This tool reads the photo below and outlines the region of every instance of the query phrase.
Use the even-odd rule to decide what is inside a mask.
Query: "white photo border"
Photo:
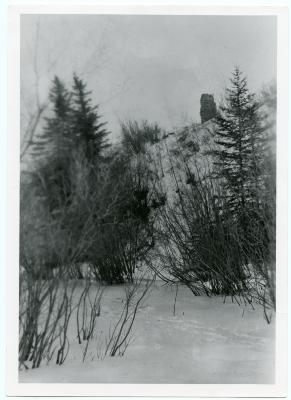
[[[232,397],[284,397],[287,393],[287,276],[287,214],[288,204],[287,200],[288,140],[288,9],[284,6],[225,6],[215,5],[211,6],[177,5],[166,5],[124,4],[120,5],[104,4],[96,5],[72,4],[54,5],[49,3],[40,5],[17,5],[9,7],[8,22],[8,97],[7,170],[7,223],[6,273],[6,394],[10,396],[123,396]],[[143,14],[152,15],[156,14],[181,15],[270,15],[277,16],[277,92],[278,96],[277,107],[277,237],[276,263],[277,271],[276,277],[277,297],[276,326],[276,350],[275,383],[266,385],[256,384],[204,384],[79,384],[41,384],[19,383],[18,378],[18,294],[19,264],[19,192],[20,170],[20,118],[14,116],[20,116],[20,17],[24,14],[130,14],[134,15]]]

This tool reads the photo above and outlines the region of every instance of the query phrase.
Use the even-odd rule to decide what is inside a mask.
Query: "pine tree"
[[[238,217],[243,217],[249,209],[259,205],[260,191],[262,188],[262,167],[264,160],[265,138],[265,127],[263,127],[259,111],[260,104],[256,99],[254,94],[250,92],[247,86],[247,81],[238,68],[235,68],[231,82],[231,87],[227,89],[225,105],[220,107],[216,120],[217,127],[215,134],[215,142],[217,147],[214,152],[217,176],[222,179],[225,191],[225,195],[229,209],[232,213]]]
[[[73,133],[77,146],[83,149],[85,156],[90,163],[94,162],[101,153],[104,148],[108,147],[107,137],[109,132],[104,128],[106,123],[99,122],[100,116],[98,113],[98,106],[92,106],[92,101],[90,97],[91,91],[86,91],[86,84],[78,77],[74,74],[73,81],[73,87],[72,98],[73,102],[72,111],[72,125]]]
[[[56,75],[52,83],[52,87],[49,94],[49,99],[52,106],[52,116],[45,118],[46,125],[40,135],[38,135],[34,143],[33,154],[38,157],[47,157],[48,153],[56,158],[61,156],[61,155],[69,145],[71,139],[70,135],[71,101],[71,95],[63,83]]]
[[[244,265],[251,264],[260,268],[269,252],[270,238],[268,232],[268,223],[266,219],[266,203],[265,199],[267,190],[266,183],[266,174],[270,173],[266,167],[267,139],[267,127],[260,112],[260,104],[253,93],[249,91],[246,79],[238,68],[235,68],[231,82],[231,86],[227,89],[225,103],[219,110],[216,120],[215,142],[217,147],[214,153],[216,172],[216,177],[221,181],[224,192],[223,196],[225,201],[226,207],[222,212],[225,216],[226,221],[231,221],[237,232],[237,239],[241,253],[241,258]],[[238,267],[238,275],[244,280],[243,264]],[[268,204],[267,209],[272,208],[272,204]]]
[[[52,105],[52,115],[46,118],[46,125],[34,144],[34,156],[38,157],[37,168],[37,173],[34,177],[35,181],[39,180],[41,175],[42,182],[35,183],[39,188],[41,196],[46,196],[49,203],[51,212],[64,205],[68,200],[72,191],[76,191],[79,184],[79,176],[82,175],[82,171],[78,171],[81,165],[91,168],[96,168],[98,158],[101,154],[102,150],[107,146],[106,137],[108,133],[103,127],[107,124],[99,122],[100,117],[97,112],[97,106],[93,107],[89,96],[91,92],[86,91],[86,84],[74,74],[72,91],[68,91],[62,81],[57,77],[54,78],[51,89],[49,94],[49,98]]]
[[[99,122],[99,116],[89,97],[90,92],[86,92],[86,85],[78,78],[74,76],[73,90],[69,92],[59,78],[55,77],[49,95],[51,106],[51,115],[46,118],[44,127],[35,144],[34,161],[34,169],[31,173],[31,177],[28,189],[39,211],[37,219],[41,222],[35,233],[46,250],[37,255],[46,269],[56,266],[60,263],[80,262],[88,259],[91,250],[97,245],[95,240],[98,233],[98,225],[95,221],[95,216],[103,206],[104,201],[100,200],[102,191],[102,174],[99,173],[102,168],[101,152],[106,145],[107,132],[104,128],[104,124]],[[61,249],[56,250],[56,244],[60,245]]]
[[[72,147],[73,145],[71,131],[71,94],[65,87],[64,83],[56,76],[53,81],[49,96],[52,107],[52,115],[44,120],[46,123],[42,132],[36,138],[33,149],[33,154],[36,158],[35,167],[35,173],[33,173],[33,184],[40,196],[45,199],[51,212],[55,212],[67,200],[70,195],[70,180],[68,166],[70,162]]]

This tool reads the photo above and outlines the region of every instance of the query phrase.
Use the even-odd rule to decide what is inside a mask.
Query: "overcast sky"
[[[88,84],[94,102],[100,104],[100,112],[107,121],[114,138],[119,136],[119,122],[128,119],[146,119],[157,122],[163,127],[167,129],[184,124],[190,120],[199,121],[200,97],[202,93],[212,93],[218,103],[223,94],[234,66],[238,65],[247,76],[250,89],[256,91],[276,77],[276,17],[268,16],[120,16],[68,15],[23,15],[21,19],[21,69],[22,111],[24,115],[32,108],[35,97],[33,87],[37,84],[41,100],[46,99],[51,78],[56,74],[70,85],[73,72],[79,74]]]

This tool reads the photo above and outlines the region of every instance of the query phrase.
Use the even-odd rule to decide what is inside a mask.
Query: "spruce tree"
[[[267,128],[259,111],[260,105],[254,94],[249,91],[246,79],[238,68],[235,68],[230,86],[226,92],[225,104],[220,107],[216,120],[216,127],[215,138],[216,148],[214,152],[216,176],[221,182],[224,190],[223,196],[227,207],[222,212],[227,220],[232,222],[236,229],[238,242],[240,246],[243,264],[262,265],[268,251],[269,241],[267,231],[267,223],[264,209],[266,205],[264,199],[267,190],[266,185],[266,176],[268,172],[265,166],[267,142]],[[242,264],[238,269],[239,276],[243,278],[244,274]]]
[[[35,185],[39,187],[40,195],[47,198],[51,211],[63,206],[69,199],[72,191],[76,191],[79,183],[77,176],[82,175],[82,171],[77,171],[80,165],[87,166],[89,170],[97,167],[98,158],[101,154],[102,150],[107,146],[106,137],[108,133],[104,127],[107,124],[99,122],[100,117],[97,111],[97,106],[92,106],[92,102],[89,96],[91,92],[86,91],[86,84],[74,74],[72,91],[68,91],[62,81],[57,77],[54,78],[50,92],[49,97],[52,107],[52,115],[45,119],[46,125],[34,144],[34,154],[37,158],[36,167],[37,172],[34,177]]]
[[[108,147],[107,137],[109,132],[105,128],[106,123],[99,122],[100,116],[98,113],[98,106],[92,106],[92,99],[89,97],[92,92],[86,90],[86,84],[76,75],[73,76],[73,84],[72,99],[73,103],[71,112],[72,118],[72,127],[73,133],[77,146],[84,151],[84,154],[89,163],[94,163],[104,148]]]
[[[248,210],[259,205],[260,192],[262,189],[262,167],[264,160],[265,138],[265,127],[263,127],[259,110],[260,104],[256,99],[254,94],[250,92],[247,86],[247,81],[238,68],[235,68],[231,82],[231,87],[226,90],[226,100],[224,105],[220,107],[216,120],[215,143],[217,148],[214,152],[217,177],[222,178],[225,191],[225,197],[230,211],[237,217],[244,217]]]
[[[63,82],[56,76],[53,81],[49,95],[49,99],[52,106],[52,116],[45,118],[45,125],[41,133],[36,138],[33,149],[33,154],[36,158],[35,167],[35,171],[33,177],[34,186],[41,197],[46,200],[50,211],[54,212],[67,201],[70,194],[70,180],[68,166],[70,162],[72,146],[73,146],[71,131],[71,94],[66,88]]]
[[[54,78],[49,95],[51,106],[51,113],[45,120],[45,126],[37,138],[34,147],[34,169],[31,173],[30,188],[35,202],[41,205],[38,220],[42,222],[49,221],[50,225],[37,230],[37,235],[48,250],[39,256],[46,269],[57,265],[60,257],[55,249],[55,242],[63,243],[62,262],[83,261],[88,257],[88,248],[92,246],[93,236],[92,232],[97,233],[93,219],[93,215],[101,206],[97,203],[100,196],[100,188],[98,184],[100,179],[98,166],[103,162],[99,159],[106,144],[107,131],[103,128],[105,124],[99,122],[97,107],[93,107],[84,82],[74,75],[73,89],[69,92],[58,77]],[[90,245],[85,241],[81,251],[77,255],[73,255],[78,246],[81,237],[88,234],[87,230],[91,231],[91,240]],[[47,238],[50,234],[55,241],[46,244]]]
[[[69,144],[71,138],[70,133],[71,105],[71,95],[61,80],[56,75],[53,81],[51,89],[49,93],[49,99],[52,106],[52,116],[45,118],[46,125],[35,141],[33,151],[34,156],[47,158],[48,153],[56,158],[61,156],[65,151]]]

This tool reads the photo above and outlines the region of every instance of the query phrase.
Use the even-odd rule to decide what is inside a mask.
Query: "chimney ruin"
[[[207,121],[215,117],[217,112],[216,105],[213,95],[209,94],[202,94],[200,100],[200,112],[201,122],[202,124]]]

